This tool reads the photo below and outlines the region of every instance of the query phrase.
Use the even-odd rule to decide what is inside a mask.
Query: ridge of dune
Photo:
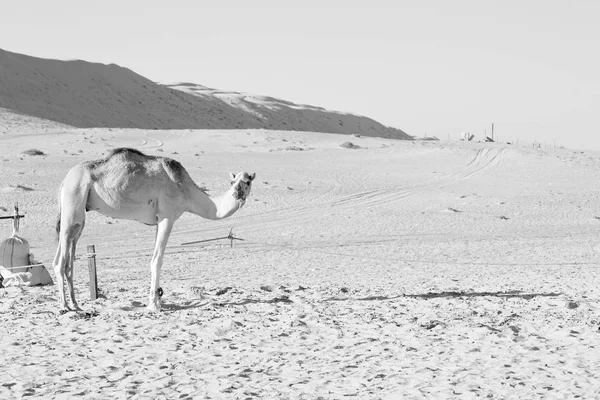
[[[328,110],[324,108],[305,104],[298,104],[285,100],[272,97],[239,92],[214,89],[201,85],[186,82],[170,84],[165,86],[205,99],[216,98],[235,108],[248,113],[260,119],[268,129],[281,130],[293,130],[338,133],[353,133],[370,136],[400,139],[410,139],[411,137],[398,129],[387,127],[370,118],[352,113]]]
[[[114,64],[106,64],[77,60],[65,61],[33,57],[0,49],[0,107],[17,114],[30,116],[80,128],[100,127],[154,129],[266,129],[325,132],[403,139],[412,139],[409,135],[398,129],[387,127],[367,117],[323,109],[324,108],[298,104],[270,97],[223,91],[192,83],[181,83],[174,85],[163,85],[152,81],[127,68]]]

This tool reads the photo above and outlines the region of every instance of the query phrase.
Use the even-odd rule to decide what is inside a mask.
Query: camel
[[[118,148],[112,150],[105,158],[83,162],[75,166],[69,171],[61,184],[59,192],[59,214],[56,228],[58,240],[58,246],[53,264],[56,275],[61,312],[81,310],[76,301],[73,288],[73,266],[77,241],[83,232],[86,212],[92,210],[113,218],[134,220],[149,225],[157,226],[154,251],[151,260],[151,283],[147,309],[154,312],[160,311],[162,290],[159,285],[160,275],[165,248],[175,221],[185,212],[190,212],[207,219],[215,220],[229,217],[242,207],[250,193],[255,174],[243,172],[236,174],[230,173],[231,187],[220,196],[211,197],[198,187],[181,164],[170,158],[146,155],[136,149]],[[65,283],[68,290],[70,306],[65,296]]]

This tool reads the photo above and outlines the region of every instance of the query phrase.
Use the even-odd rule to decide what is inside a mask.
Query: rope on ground
[[[523,266],[578,265],[600,265],[600,262],[569,261],[565,262],[490,262],[468,261],[450,261],[414,259],[391,257],[381,257],[326,251],[320,250],[313,247],[307,248],[308,247],[293,248],[287,247],[279,244],[267,243],[262,244],[257,242],[247,241],[248,244],[256,244],[268,247],[279,248],[286,250],[304,250],[309,251],[312,253],[317,253],[355,258],[370,259],[385,261],[391,261],[411,263],[432,264],[444,265],[442,264],[463,265],[499,266]]]
[[[245,253],[258,253],[264,250],[259,247],[264,247],[286,251],[308,251],[312,253],[317,253],[345,257],[404,263],[412,263],[438,265],[492,266],[541,266],[600,265],[600,262],[582,261],[563,261],[535,262],[487,262],[475,261],[453,260],[441,261],[443,260],[419,259],[392,257],[381,257],[357,254],[353,254],[323,250],[313,247],[291,247],[276,243],[265,243],[250,241],[245,241]],[[122,255],[102,256],[103,260],[117,260],[152,256],[153,250],[152,248],[145,253],[132,255],[128,252],[123,252]],[[191,248],[187,248],[176,250],[179,246],[175,245],[167,248],[166,254],[190,253],[203,251],[202,249],[192,250]],[[225,239],[245,240],[228,236],[218,238],[210,239],[194,242],[183,243],[182,245],[193,243],[199,243]],[[86,256],[82,257],[76,257],[76,260],[89,257]],[[94,252],[94,256],[101,254]]]

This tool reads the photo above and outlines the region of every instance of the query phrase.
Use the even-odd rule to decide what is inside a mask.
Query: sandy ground
[[[254,130],[222,131],[161,131],[51,128],[28,131],[17,127],[0,134],[0,206],[10,212],[16,200],[26,214],[21,230],[36,258],[50,265],[55,250],[54,227],[57,188],[69,168],[81,161],[102,156],[111,147],[131,146],[151,154],[168,156],[181,161],[198,184],[217,194],[228,188],[227,172],[244,170],[258,173],[250,200],[237,217],[213,222],[188,214],[179,220],[170,239],[161,282],[164,293],[164,311],[154,315],[144,311],[150,280],[149,261],[153,245],[154,228],[89,212],[76,263],[76,294],[86,312],[57,315],[56,286],[0,289],[0,397],[198,399],[465,399],[600,398],[600,289],[600,211],[596,203],[600,186],[600,158],[594,154],[561,149],[537,149],[501,144],[410,142],[310,133]],[[90,302],[85,249],[90,244],[97,246],[100,300]],[[241,242],[218,241],[182,246],[184,242],[226,236],[231,226]],[[20,152],[35,147],[47,155],[27,157]],[[349,139],[361,149],[348,149],[338,146]],[[2,236],[10,236],[10,223],[0,225]]]

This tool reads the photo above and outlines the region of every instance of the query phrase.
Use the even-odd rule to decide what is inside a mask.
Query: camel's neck
[[[193,185],[193,189],[189,191],[188,198],[187,211],[208,219],[220,219],[229,217],[241,208],[241,202],[235,199],[233,195],[233,190],[231,189],[220,195],[212,197],[207,194],[195,185]]]

